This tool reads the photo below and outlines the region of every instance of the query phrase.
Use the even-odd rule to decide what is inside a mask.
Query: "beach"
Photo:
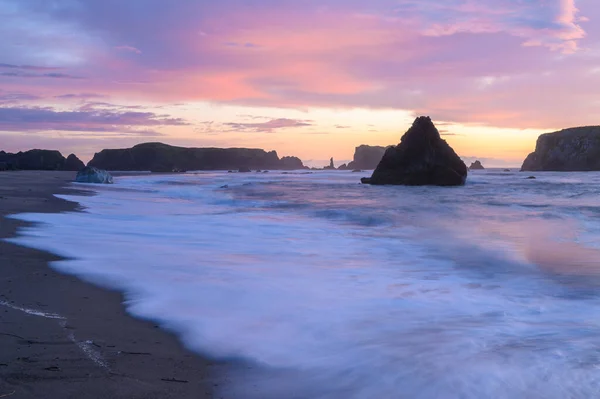
[[[212,397],[212,389],[220,384],[214,376],[218,365],[186,350],[175,337],[159,328],[154,323],[133,318],[124,311],[122,294],[83,282],[75,277],[59,273],[49,267],[49,262],[61,259],[52,254],[2,241],[0,243],[0,397],[21,398],[205,398]],[[11,214],[30,212],[41,213],[72,212],[78,210],[78,204],[54,197],[54,194],[85,194],[66,187],[75,176],[73,172],[32,172],[0,172],[0,239],[14,237],[26,223],[5,217]]]

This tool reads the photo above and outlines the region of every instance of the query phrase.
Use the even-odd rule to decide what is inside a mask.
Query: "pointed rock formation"
[[[471,164],[469,168],[471,170],[482,170],[486,169],[484,167],[479,160],[477,160]]]
[[[422,116],[416,119],[410,129],[404,134],[399,145],[387,149],[371,178],[365,178],[361,180],[364,184],[383,185],[425,185],[456,186],[465,184],[467,173],[467,168],[465,164],[449,145],[440,136],[439,132],[429,117]]]
[[[334,161],[333,156],[331,159],[330,157],[330,161],[329,165],[324,167],[323,169],[326,170],[336,170],[334,163]]]
[[[85,164],[74,154],[70,154],[66,159],[64,167],[64,170],[69,171],[79,171],[85,167]]]

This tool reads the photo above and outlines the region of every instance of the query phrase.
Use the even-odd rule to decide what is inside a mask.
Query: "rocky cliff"
[[[172,146],[161,143],[144,143],[125,149],[105,149],[95,155],[88,165],[101,169],[116,171],[137,171],[170,172],[177,170],[237,170],[241,168],[256,169],[299,169],[304,167],[300,159],[293,157],[285,157],[281,160],[275,151],[267,152],[261,149],[231,148],[226,149],[216,148],[189,148]]]
[[[361,145],[357,147],[356,146],[353,161],[349,163],[346,167],[346,169],[353,170],[360,169],[371,170],[375,169],[381,160],[385,152],[387,147],[377,146]]]
[[[557,132],[542,134],[537,141],[535,151],[526,158],[521,169],[523,171],[596,171],[600,170],[600,126],[590,126],[565,129]]]
[[[360,180],[365,184],[384,185],[426,185],[455,186],[465,184],[468,172],[465,164],[449,145],[440,136],[439,132],[429,117],[422,116],[416,119],[411,127],[403,136],[399,145],[387,149],[371,178],[364,178]]]
[[[33,149],[28,151],[15,153],[7,153],[0,150],[0,169],[31,170],[54,170],[77,171],[86,166],[73,153],[66,158],[58,151],[52,150],[47,150]]]

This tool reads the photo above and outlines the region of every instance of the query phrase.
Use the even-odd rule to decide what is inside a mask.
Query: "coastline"
[[[75,176],[75,172],[56,172],[29,171],[25,172],[0,172],[0,285],[0,397],[25,398],[211,398],[213,387],[220,385],[215,376],[220,364],[186,350],[175,336],[159,328],[154,323],[134,318],[125,312],[122,293],[101,288],[68,275],[61,274],[50,267],[48,263],[62,258],[49,253],[16,245],[2,240],[14,236],[19,228],[27,227],[27,223],[5,217],[11,214],[31,212],[42,213],[66,212],[79,210],[79,204],[56,198],[54,194],[86,194],[66,186]]]

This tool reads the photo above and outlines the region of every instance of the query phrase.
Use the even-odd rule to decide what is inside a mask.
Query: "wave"
[[[177,334],[188,348],[216,358],[244,360],[229,370],[232,383],[222,393],[235,398],[351,398],[512,397],[579,398],[595,397],[597,391],[600,335],[597,261],[600,249],[593,246],[600,232],[578,206],[594,200],[582,196],[565,209],[561,198],[575,193],[565,193],[560,176],[546,194],[518,180],[495,182],[492,176],[476,175],[488,183],[449,190],[436,188],[366,187],[356,184],[352,174],[277,175],[244,177],[215,173],[154,178],[118,179],[115,187],[100,188],[94,197],[62,197],[80,202],[88,211],[84,213],[18,215],[20,219],[43,223],[22,229],[14,242],[55,252],[71,260],[52,263],[60,271],[124,291],[127,310],[135,316],[151,319]]]

